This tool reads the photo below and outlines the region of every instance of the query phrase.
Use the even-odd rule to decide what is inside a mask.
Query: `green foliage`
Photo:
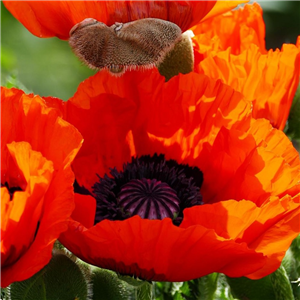
[[[184,300],[191,295],[189,286],[189,282],[156,282],[155,285],[155,299],[160,300],[174,300],[172,299],[179,300]]]
[[[294,298],[291,285],[289,281],[289,279],[285,269],[283,266],[280,266],[275,272],[270,275],[270,279],[272,284],[275,295],[275,299],[278,300],[294,300]]]
[[[294,240],[289,250],[287,251],[282,263],[282,265],[286,271],[287,275],[293,291],[294,297],[296,300],[300,300],[300,285],[298,281],[300,278],[300,236]]]
[[[15,68],[16,66],[16,59],[14,53],[10,51],[2,44],[1,45],[1,68],[5,69],[6,70],[11,70]]]
[[[0,299],[4,300],[8,300],[9,299],[8,296],[9,293],[8,288],[1,288]]]
[[[16,74],[12,74],[7,76],[6,77],[3,81],[2,79],[2,86],[9,88],[17,88],[22,90],[26,93],[28,94],[32,93],[32,91],[26,88],[20,81],[17,75]]]
[[[137,287],[136,288],[136,295],[135,299],[138,300],[150,300],[152,299],[153,291],[153,287],[151,283],[145,281],[144,284]]]
[[[132,288],[123,281],[119,279],[115,272],[98,268],[94,268],[92,272],[92,278],[91,276],[93,288],[93,300],[105,300],[109,299],[120,300],[128,300],[131,294],[134,292]]]
[[[135,300],[149,300],[153,299],[153,293],[154,287],[152,282],[150,282],[138,279],[131,276],[129,276],[118,274],[118,278],[125,284],[126,282],[127,289],[132,291],[133,293],[132,297],[133,296]]]
[[[223,274],[213,273],[212,274],[205,276],[201,278],[185,282],[155,282],[155,300],[209,300],[232,300],[233,298],[229,292],[229,287],[226,278]]]
[[[297,235],[299,236],[295,239],[294,240],[291,245],[290,249],[292,252],[294,257],[297,264],[297,270],[299,275],[300,273],[300,235]]]
[[[20,282],[16,282],[11,285],[10,290],[11,299],[14,300],[47,300],[46,293],[46,286],[43,276],[44,278],[45,269],[43,269],[43,270],[27,280]]]
[[[11,300],[68,300],[66,299],[75,300],[86,300],[88,295],[88,287],[85,278],[78,265],[69,257],[62,253],[56,253],[52,258],[48,265],[39,272],[27,280],[11,284],[10,289],[10,294]]]
[[[143,285],[144,285],[145,281],[143,280],[137,279],[131,276],[124,275],[118,274],[118,278],[121,280],[125,281],[128,284],[134,287],[139,287]]]
[[[245,277],[237,278],[233,278],[227,277],[227,282],[229,283],[232,295],[237,299],[246,300],[275,300],[275,295],[272,284],[270,275],[259,280],[251,280]]]
[[[288,136],[292,139],[300,139],[300,84],[294,97],[289,116],[285,131]]]
[[[234,300],[234,299],[231,293],[230,287],[224,274],[219,274],[218,278],[217,287],[215,294],[214,300]]]
[[[190,299],[209,300],[213,300],[217,288],[218,278],[219,273],[213,273],[211,274],[198,279],[194,280],[191,281],[190,285],[192,296]]]
[[[3,86],[9,76],[16,77],[32,92],[41,96],[54,96],[66,100],[73,96],[80,82],[96,73],[82,64],[73,53],[67,42],[56,38],[39,38],[33,35],[19,22],[10,14],[1,1],[1,83]]]
[[[300,290],[298,279],[299,279],[299,268],[300,262],[299,258],[300,252],[300,238],[298,237],[293,243],[290,249],[286,253],[281,266],[273,273],[259,280],[251,280],[245,277],[239,278],[231,278],[227,277],[227,281],[229,284],[231,289],[232,295],[238,299],[245,300],[299,300]]]

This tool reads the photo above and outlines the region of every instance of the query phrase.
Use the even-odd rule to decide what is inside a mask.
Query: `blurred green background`
[[[9,83],[12,87],[16,82],[20,82],[25,86],[20,86],[27,92],[31,92],[44,96],[54,96],[66,100],[72,96],[75,92],[79,83],[96,72],[83,65],[72,52],[67,42],[54,38],[41,39],[34,36],[23,27],[7,10],[1,1],[1,85]],[[300,1],[258,1],[264,10],[264,17],[266,25],[266,41],[268,49],[281,48],[282,43],[295,43],[297,35],[300,35]]]

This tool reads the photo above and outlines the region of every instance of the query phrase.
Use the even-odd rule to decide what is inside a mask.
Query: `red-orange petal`
[[[66,230],[68,220],[74,208],[73,191],[74,174],[71,169],[71,163],[81,146],[82,138],[77,129],[59,117],[58,110],[47,107],[43,99],[37,96],[25,95],[21,90],[1,88],[1,179],[1,185],[7,183],[9,187],[20,187],[22,191],[13,192],[13,197],[11,201],[6,187],[2,187],[1,191],[4,201],[1,212],[1,263],[2,271],[1,286],[5,287],[13,282],[25,280],[33,275],[46,265],[51,258],[51,253],[54,242],[62,231]]]
[[[184,76],[180,75],[165,83],[164,77],[160,76],[157,69],[145,71],[135,71],[127,72],[121,77],[114,77],[105,71],[100,72],[81,83],[76,93],[64,106],[56,99],[47,98],[47,103],[53,107],[60,109],[66,120],[78,128],[83,136],[85,141],[74,162],[73,167],[78,183],[89,189],[98,179],[96,174],[103,176],[113,166],[120,169],[125,161],[129,161],[132,154],[132,143],[140,155],[159,152],[158,148],[153,149],[153,143],[147,132],[161,137],[166,142],[175,143],[177,138],[186,138],[186,148],[183,152],[175,150],[176,144],[169,153],[173,154],[169,158],[183,160],[187,155],[196,157],[205,142],[212,143],[215,137],[222,126],[249,129],[251,109],[249,102],[243,100],[242,95],[219,81],[211,80],[205,76],[193,73]],[[128,139],[128,134],[133,134],[134,140],[131,144]],[[185,137],[180,136],[181,131],[186,131]],[[193,146],[191,142],[198,144]]]
[[[256,118],[264,118],[269,119],[273,126],[282,130],[285,126],[293,99],[295,93],[298,86],[300,73],[299,65],[300,57],[300,52],[295,45],[288,44],[284,44],[281,50],[277,49],[276,51],[271,50],[265,54],[261,54],[260,50],[254,45],[250,46],[247,50],[238,55],[232,55],[230,49],[213,54],[208,54],[207,57],[196,66],[197,72],[202,73],[212,78],[221,80],[243,94],[247,99],[253,102],[253,116]]]
[[[229,48],[231,53],[236,55],[249,48],[253,44],[257,45],[262,54],[266,52],[265,45],[265,24],[264,24],[262,8],[256,3],[246,5],[238,9],[215,17],[203,22],[192,28],[195,35],[192,40],[199,46],[198,51],[201,53],[212,52],[214,53],[225,50]]]
[[[294,238],[299,234],[300,226],[300,212],[299,193],[298,196],[292,199],[289,195],[281,199],[276,198],[270,199],[267,204],[261,207],[257,207],[253,202],[244,200],[238,202],[232,200],[186,209],[184,213],[184,219],[180,227],[187,228],[190,226],[202,225],[215,231],[220,236],[227,238],[231,238],[238,243],[246,243],[249,248],[268,257],[267,261],[263,268],[251,274],[247,274],[246,276],[253,279],[259,279],[273,272],[279,267],[284,255]]]
[[[44,100],[40,97],[32,94],[28,95],[17,89],[8,89],[1,86],[1,105],[2,109],[1,114],[1,137],[2,147],[13,141],[26,141],[30,143],[33,149],[39,151],[48,159],[54,162],[54,165],[60,165],[68,166],[75,156],[81,146],[82,138],[77,129],[61,118],[58,111],[47,106]],[[7,151],[1,147],[2,155]],[[72,136],[71,140],[66,139],[65,136]]]
[[[17,3],[10,1],[3,1],[6,7],[30,32],[39,37],[49,37],[56,36],[62,39],[68,39],[70,29],[76,24],[82,21],[86,18],[93,18],[110,26],[116,22],[120,22],[124,23],[143,18],[157,18],[170,21],[178,25],[184,31],[197,24],[214,8],[216,1],[41,1],[24,1]],[[210,14],[211,16],[230,9],[246,1],[224,1],[225,3],[218,4],[214,12]]]
[[[284,256],[294,238],[295,238],[299,235],[300,227],[300,197],[299,195],[300,189],[298,185],[298,194],[291,199],[288,195],[279,200],[274,200],[275,204],[271,201],[259,217],[256,224],[248,229],[245,233],[245,238],[251,238],[250,249],[254,248],[258,251],[265,254],[268,258],[266,265],[262,268],[255,272],[247,275],[248,278],[253,279],[258,279],[270,274],[270,272],[274,271],[279,267]],[[253,237],[253,233],[257,233],[254,239]]]
[[[71,215],[72,219],[76,220],[81,223],[84,227],[89,228],[93,226],[94,224],[95,215],[96,211],[96,201],[94,197],[87,195],[83,195],[75,193],[74,198],[75,204],[75,208]]]
[[[77,222],[70,220],[69,230],[61,235],[60,240],[63,244],[79,257],[92,264],[117,271],[123,274],[134,275],[148,280],[165,281],[184,281],[203,276],[213,272],[222,272],[227,265],[232,265],[227,275],[235,277],[240,276],[245,272],[238,266],[243,262],[243,266],[246,270],[250,269],[257,270],[264,264],[265,258],[261,255],[247,248],[246,244],[236,244],[232,239],[225,239],[216,235],[214,231],[198,225],[183,229],[173,225],[170,219],[158,220],[144,220],[136,216],[124,221],[111,221],[105,220],[88,230]]]
[[[43,211],[43,198],[50,185],[53,173],[53,166],[52,162],[45,159],[40,152],[32,151],[30,144],[23,142],[16,143],[14,142],[6,145],[10,155],[8,158],[8,169],[14,168],[18,172],[18,176],[24,178],[26,184],[21,192],[15,192],[12,201],[4,202],[8,209],[2,212],[4,218],[6,222],[1,224],[2,235],[1,238],[1,262],[2,266],[7,266],[12,262],[16,261],[30,245],[34,239],[35,232]],[[17,186],[17,178],[9,178],[9,186]],[[8,194],[7,187],[2,187],[4,194]]]
[[[252,120],[251,127],[249,128],[249,132],[255,139],[257,145],[263,147],[268,151],[275,153],[278,156],[283,157],[285,161],[294,171],[299,172],[300,160],[298,153],[291,142],[286,139],[286,135],[281,131],[279,131],[272,127],[269,121],[265,119],[260,119],[258,120]]]
[[[230,195],[236,194],[238,200],[245,194],[247,201],[226,201],[202,206],[196,209],[203,209],[203,215],[216,205],[214,219],[207,214],[205,220],[187,225],[185,219],[182,225],[184,231],[178,232],[178,228],[173,226],[169,220],[159,221],[142,220],[137,216],[124,221],[104,221],[92,227],[87,228],[78,222],[81,218],[70,220],[68,232],[61,234],[61,241],[73,252],[81,258],[90,263],[126,274],[135,275],[145,279],[179,281],[199,277],[214,271],[221,272],[233,277],[245,275],[252,278],[259,278],[272,272],[279,263],[290,242],[300,229],[296,227],[299,214],[298,202],[287,195],[284,200],[272,200],[269,195],[286,191],[290,184],[279,180],[285,178],[291,178],[291,170],[296,167],[296,157],[286,137],[279,131],[271,128],[269,122],[254,121],[250,124],[247,120],[247,102],[239,106],[234,114],[220,114],[215,121],[220,126],[219,122],[229,129],[218,127],[218,135],[203,135],[207,140],[200,152],[202,160],[192,156],[189,161],[197,164],[204,172],[205,176],[210,172],[212,177],[205,177],[204,186],[211,184],[211,189],[217,192],[220,200],[228,200]],[[140,155],[139,149],[142,143],[140,139],[143,135],[148,135],[154,151],[172,154],[171,144],[164,141],[169,139],[169,130],[167,126],[159,128],[159,122],[152,121],[151,111],[145,109],[149,100],[157,108],[164,105],[158,99],[162,92],[154,92],[154,98],[148,93],[138,93],[139,89],[147,92],[147,85],[143,86],[143,77],[139,75],[139,80],[135,83],[136,91],[134,101],[142,112],[138,125],[142,118],[147,126],[134,126],[120,142],[130,149],[129,141],[134,144],[136,153]],[[188,109],[181,119],[182,135],[178,135],[177,146],[179,153],[186,150],[182,137],[192,129],[185,125],[192,120],[191,116],[202,101],[207,104],[205,125],[218,111],[214,109],[212,98],[198,98],[189,91],[188,84],[183,84],[185,80],[193,78],[194,83],[206,83],[207,91],[206,96],[211,95],[212,86],[225,97],[227,89],[217,86],[215,82],[207,83],[200,75],[184,75],[177,81],[162,85],[182,89],[195,101],[194,105],[187,105]],[[114,99],[108,85],[98,83],[116,80],[107,77],[101,73],[82,84],[80,92],[71,101],[72,105],[80,107],[79,99],[83,99],[82,106],[89,110],[92,106],[93,98],[105,102],[107,98],[100,91],[108,93]],[[276,241],[267,242],[273,232],[286,237],[275,253],[274,248]],[[118,78],[117,98],[131,91],[125,91],[124,84],[132,75],[128,74],[123,81]],[[266,185],[269,176],[262,175],[271,173],[271,180],[281,182],[279,187],[270,188]],[[180,93],[178,101],[168,103],[169,109],[176,112],[173,108],[178,106],[185,97]],[[222,184],[226,191],[227,177],[231,183],[227,193],[223,193]],[[257,196],[253,182],[257,182],[260,192]],[[164,95],[164,100],[168,100],[167,95],[173,96],[169,89]],[[242,122],[235,124],[228,121],[241,118]],[[191,140],[191,149],[200,141]],[[100,108],[98,117],[107,112]],[[227,258],[226,265],[223,264],[223,253]],[[258,270],[246,272],[250,266]],[[78,109],[78,114],[72,116],[75,121],[80,114]],[[199,261],[199,254],[207,259]],[[161,84],[159,79],[156,84],[161,90]],[[230,253],[234,253],[235,258],[231,261]],[[228,117],[227,122],[220,122],[223,118]],[[205,245],[204,249],[200,249],[199,243]],[[241,170],[235,175],[235,167]],[[238,175],[247,174],[241,180]],[[253,202],[257,202],[262,207],[257,207]],[[275,147],[281,141],[282,147]],[[102,130],[106,129],[104,120]],[[108,81],[98,80],[105,77]],[[219,209],[221,204],[226,210]],[[153,76],[150,71],[148,79]],[[258,218],[260,226],[255,223]],[[218,155],[223,159],[215,159]],[[225,164],[221,163],[225,156]],[[244,223],[244,227],[236,226]],[[160,136],[154,136],[155,131]],[[291,183],[296,183],[293,177]],[[188,210],[194,211],[195,207]],[[195,210],[195,216],[199,215]]]
[[[298,155],[282,132],[272,128],[268,120],[250,120],[251,110],[250,103],[244,100],[242,95],[220,81],[211,80],[206,76],[194,73],[176,76],[167,83],[154,69],[143,72],[131,71],[116,79],[103,70],[81,84],[76,94],[64,105],[53,99],[47,99],[48,103],[60,110],[66,119],[79,128],[88,146],[84,150],[85,164],[75,158],[74,169],[77,177],[85,173],[92,185],[95,174],[89,175],[88,170],[96,171],[96,164],[101,176],[113,167],[121,168],[122,164],[130,160],[131,155],[138,156],[146,154],[161,153],[179,162],[199,167],[203,171],[204,180],[201,192],[205,205],[188,209],[196,216],[203,215],[205,220],[187,225],[189,221],[184,219],[180,228],[173,226],[170,220],[141,220],[138,216],[122,221],[103,221],[91,227],[94,203],[90,197],[85,208],[85,195],[77,199],[78,211],[86,211],[89,217],[85,219],[80,213],[75,213],[69,223],[68,231],[62,234],[60,239],[68,249],[89,263],[146,279],[178,281],[191,279],[216,271],[235,277],[263,273],[271,273],[297,231],[294,225],[297,217],[298,204],[293,200],[300,193],[295,191],[299,186]],[[265,250],[262,245],[266,245],[267,231],[278,228],[278,224],[285,224],[282,230],[288,234],[274,256],[270,255],[273,246]],[[261,227],[256,227],[252,212],[261,222]],[[250,234],[258,228],[257,239],[261,239],[260,244],[255,244],[255,233]],[[209,212],[215,215],[210,219],[216,221],[212,224],[209,220]],[[273,201],[273,196],[285,199]],[[234,253],[236,260],[232,259],[229,252]],[[256,270],[248,272],[250,265]],[[222,259],[228,256],[225,266]],[[240,227],[235,225],[240,223],[245,224]],[[107,147],[104,140],[113,148]],[[272,213],[267,213],[269,206]]]

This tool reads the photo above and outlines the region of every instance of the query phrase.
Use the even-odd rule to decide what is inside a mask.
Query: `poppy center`
[[[1,187],[6,187],[8,191],[10,196],[10,200],[14,199],[13,198],[13,194],[17,191],[21,191],[23,190],[19,187],[10,187],[8,183],[9,182],[5,182],[3,185],[1,182]]]
[[[174,160],[166,160],[164,156],[156,154],[152,156],[148,155],[132,158],[131,162],[124,164],[123,170],[111,169],[110,174],[106,174],[101,178],[98,174],[99,180],[92,188],[93,195],[97,201],[95,219],[95,224],[105,219],[114,220],[124,220],[138,214],[141,218],[148,219],[160,219],[168,218],[172,219],[174,225],[179,225],[182,221],[184,209],[193,206],[203,204],[200,190],[203,180],[203,174],[198,168],[183,164],[179,164]],[[87,190],[84,190],[75,183],[75,192],[85,194]]]
[[[144,179],[134,179],[122,186],[121,191],[118,196],[119,200],[119,206],[123,209],[125,213],[129,213],[131,215],[138,215],[142,218],[147,219],[161,219],[168,217],[172,219],[177,216],[180,210],[179,204],[180,202],[175,191],[166,183],[152,179]]]

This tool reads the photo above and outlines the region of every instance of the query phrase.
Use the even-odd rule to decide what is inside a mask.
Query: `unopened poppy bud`
[[[153,18],[142,19],[127,23],[116,23],[110,27],[94,19],[88,18],[77,24],[71,29],[70,34],[69,43],[76,55],[91,68],[96,69],[106,68],[113,73],[121,73],[127,69],[132,69],[137,67],[150,68],[159,64],[164,58],[169,51],[173,49],[175,45],[181,38],[181,30],[177,25],[167,21]]]

